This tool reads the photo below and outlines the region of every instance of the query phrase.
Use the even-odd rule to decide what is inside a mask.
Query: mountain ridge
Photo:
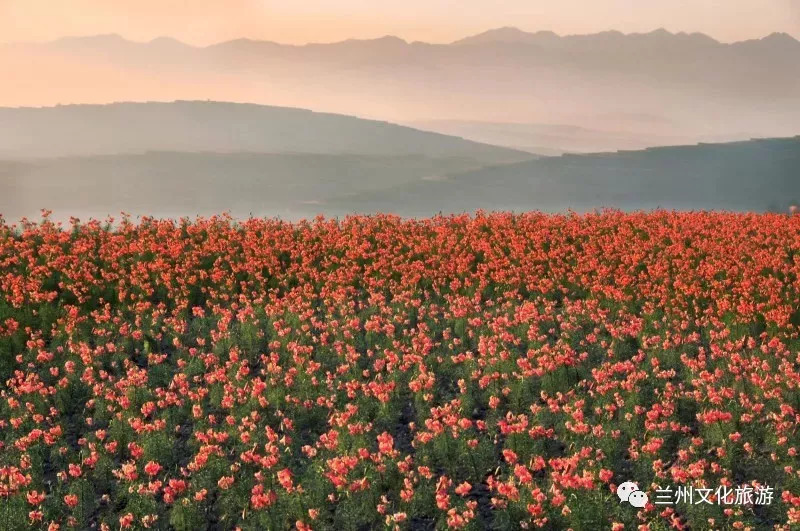
[[[727,131],[746,131],[758,136],[783,136],[796,133],[800,115],[800,43],[788,34],[776,33],[754,40],[725,44],[699,33],[672,33],[662,28],[646,33],[599,32],[594,34],[560,36],[546,30],[532,33],[513,28],[498,28],[452,43],[409,42],[395,36],[290,46],[266,40],[237,39],[200,47],[183,44],[166,36],[139,44],[114,34],[64,40],[38,45],[0,46],[0,67],[15,73],[0,97],[0,104],[17,106],[50,105],[61,102],[170,101],[179,99],[252,102],[290,107],[320,108],[341,114],[374,116],[394,122],[453,120],[572,124],[599,130],[628,129],[631,121],[601,120],[600,115],[613,116],[660,113],[664,124],[654,131],[652,123],[633,124],[636,132],[686,138],[722,137]]]
[[[204,45],[194,45],[170,36],[164,35],[145,41],[138,41],[127,38],[118,33],[68,36],[38,43],[26,42],[2,43],[3,44],[32,44],[47,45],[83,42],[123,42],[136,45],[147,45],[167,42],[198,50],[207,49],[230,43],[270,44],[284,47],[297,48],[332,45],[355,42],[360,43],[379,42],[389,40],[408,45],[419,44],[435,46],[445,46],[477,42],[499,42],[518,43],[536,39],[569,39],[601,37],[655,37],[681,39],[691,38],[721,45],[731,45],[756,42],[778,38],[800,44],[800,40],[787,32],[774,32],[763,37],[724,42],[702,32],[669,31],[662,27],[646,32],[623,32],[613,29],[589,33],[560,34],[549,30],[526,31],[514,26],[505,26],[487,30],[473,35],[469,35],[450,42],[411,41],[392,34],[370,38],[352,38],[327,42],[311,42],[300,44],[283,43],[267,39],[258,39],[245,37],[225,40]]]

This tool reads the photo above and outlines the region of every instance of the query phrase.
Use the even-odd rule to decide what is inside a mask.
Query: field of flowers
[[[610,211],[586,215],[498,214],[411,220],[381,216],[294,223],[260,219],[235,221],[225,217],[180,222],[149,219],[78,223],[63,227],[48,221],[0,224],[0,529],[39,529],[487,529],[798,529],[800,520],[800,216],[718,213],[623,213]],[[641,510],[616,498],[616,484],[635,480],[651,501]],[[691,488],[707,497],[657,505],[657,493]],[[759,491],[759,499],[736,495]]]

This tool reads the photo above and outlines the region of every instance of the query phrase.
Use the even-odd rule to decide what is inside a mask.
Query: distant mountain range
[[[100,35],[81,37],[66,37],[46,43],[8,43],[3,46],[120,55],[151,51],[180,54],[191,53],[211,54],[231,52],[237,54],[249,52],[252,60],[262,60],[282,55],[291,59],[337,59],[354,64],[375,61],[382,63],[409,58],[409,52],[419,59],[424,52],[434,59],[434,52],[442,52],[444,58],[452,58],[469,49],[471,57],[481,60],[479,48],[496,50],[506,47],[506,54],[513,59],[547,61],[547,57],[536,57],[524,51],[534,47],[541,51],[554,52],[570,51],[572,61],[579,61],[589,56],[603,56],[615,63],[622,64],[628,59],[655,55],[676,57],[686,64],[697,63],[698,57],[679,57],[682,52],[727,52],[743,55],[763,54],[777,60],[784,54],[783,59],[788,62],[792,54],[800,53],[800,41],[785,33],[773,33],[763,38],[729,43],[722,43],[702,33],[673,33],[661,28],[648,33],[624,33],[612,30],[593,34],[561,36],[551,31],[526,32],[514,27],[506,27],[491,30],[447,44],[411,42],[389,35],[374,39],[351,39],[338,42],[291,45],[268,41],[242,38],[205,46],[193,46],[169,37],[160,37],[147,42],[130,41],[117,34]],[[522,50],[520,55],[508,55],[508,49]]]
[[[613,134],[646,135],[691,143],[709,138],[794,135],[800,120],[800,43],[790,35],[776,33],[760,39],[727,44],[701,34],[672,33],[661,30],[636,35],[611,31],[590,35],[560,36],[548,31],[529,33],[513,28],[500,28],[448,44],[411,43],[395,37],[298,46],[242,39],[204,47],[190,46],[166,37],[139,44],[115,35],[69,38],[43,44],[15,44],[0,46],[0,67],[14,74],[5,80],[0,105],[36,105],[63,102],[97,102],[183,99],[241,101],[312,108],[407,123],[434,120],[535,124],[565,124]],[[526,146],[519,138],[508,145]]]

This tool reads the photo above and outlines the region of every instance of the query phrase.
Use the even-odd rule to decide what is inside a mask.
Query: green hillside
[[[664,208],[684,210],[717,209],[744,211],[785,210],[791,203],[800,202],[800,137],[727,143],[654,148],[605,154],[567,155],[453,174],[445,180],[417,182],[398,186],[391,190],[369,191],[337,203],[340,208],[371,211],[388,211],[408,215],[428,215],[438,212],[459,212],[479,209],[496,210],[538,210],[554,212],[572,209],[580,211],[608,207],[630,210]]]

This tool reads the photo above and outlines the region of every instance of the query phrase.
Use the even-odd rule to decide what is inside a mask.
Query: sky
[[[614,29],[626,32],[645,32],[662,27],[672,31],[702,32],[724,42],[759,38],[774,32],[786,32],[800,39],[800,0],[402,0],[163,0],[0,0],[0,41],[9,42],[53,40],[60,37],[117,33],[131,40],[146,41],[161,36],[170,36],[191,44],[202,45],[243,37],[294,44],[337,41],[349,38],[373,38],[392,34],[410,41],[448,42],[492,28],[512,25],[528,31],[550,30],[560,34],[579,34]]]

